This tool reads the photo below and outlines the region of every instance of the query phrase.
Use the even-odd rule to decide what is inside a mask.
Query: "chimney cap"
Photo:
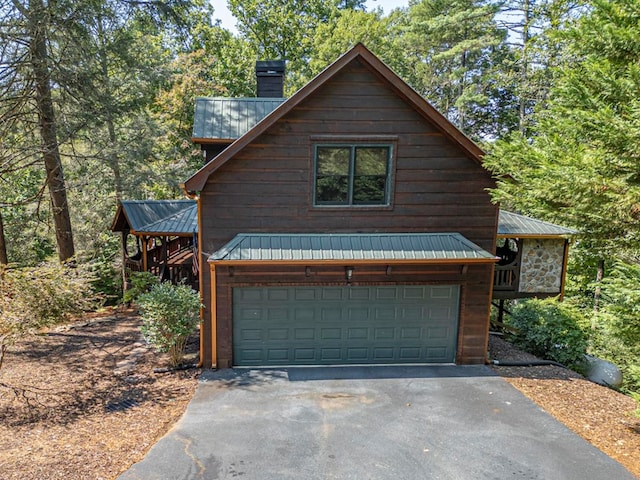
[[[283,75],[285,71],[285,60],[263,60],[261,61],[257,61],[255,68],[256,74],[261,76],[266,75]]]

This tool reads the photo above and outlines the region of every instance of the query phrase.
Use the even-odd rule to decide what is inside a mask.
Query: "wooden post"
[[[148,252],[148,237],[144,236],[142,238],[142,261],[143,271],[146,272],[148,271],[148,260],[147,256]]]
[[[121,231],[122,255],[122,273],[123,289],[123,293],[128,290],[128,281],[126,271],[127,250],[127,246],[126,244],[128,235],[128,231]]]

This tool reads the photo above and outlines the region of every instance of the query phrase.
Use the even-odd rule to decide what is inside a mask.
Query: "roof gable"
[[[223,165],[280,119],[330,80],[353,61],[359,60],[363,65],[389,85],[398,96],[402,98],[420,114],[429,121],[450,140],[457,145],[471,158],[480,164],[483,152],[479,147],[459,130],[362,44],[358,44],[350,50],[319,74],[291,97],[281,104],[215,158],[209,162],[184,183],[184,187],[187,192],[193,192],[202,190],[210,175]]]

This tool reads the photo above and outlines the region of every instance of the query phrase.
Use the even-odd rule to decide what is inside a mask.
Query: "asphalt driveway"
[[[204,373],[196,393],[184,416],[168,434],[157,443],[142,461],[120,476],[120,480],[237,479],[391,479],[395,480],[430,479],[541,479],[564,480],[635,479],[626,469],[560,424],[485,366],[432,366],[426,367],[364,367],[300,368],[281,370],[226,370]]]

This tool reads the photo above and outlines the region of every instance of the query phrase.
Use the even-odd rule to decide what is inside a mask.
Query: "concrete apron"
[[[395,480],[426,479],[479,479],[622,480],[635,478],[626,469],[553,419],[485,366],[427,366],[423,367],[332,367],[277,369],[240,369],[205,372],[183,418],[150,451],[144,459],[120,476],[120,480],[185,479],[391,479]]]

